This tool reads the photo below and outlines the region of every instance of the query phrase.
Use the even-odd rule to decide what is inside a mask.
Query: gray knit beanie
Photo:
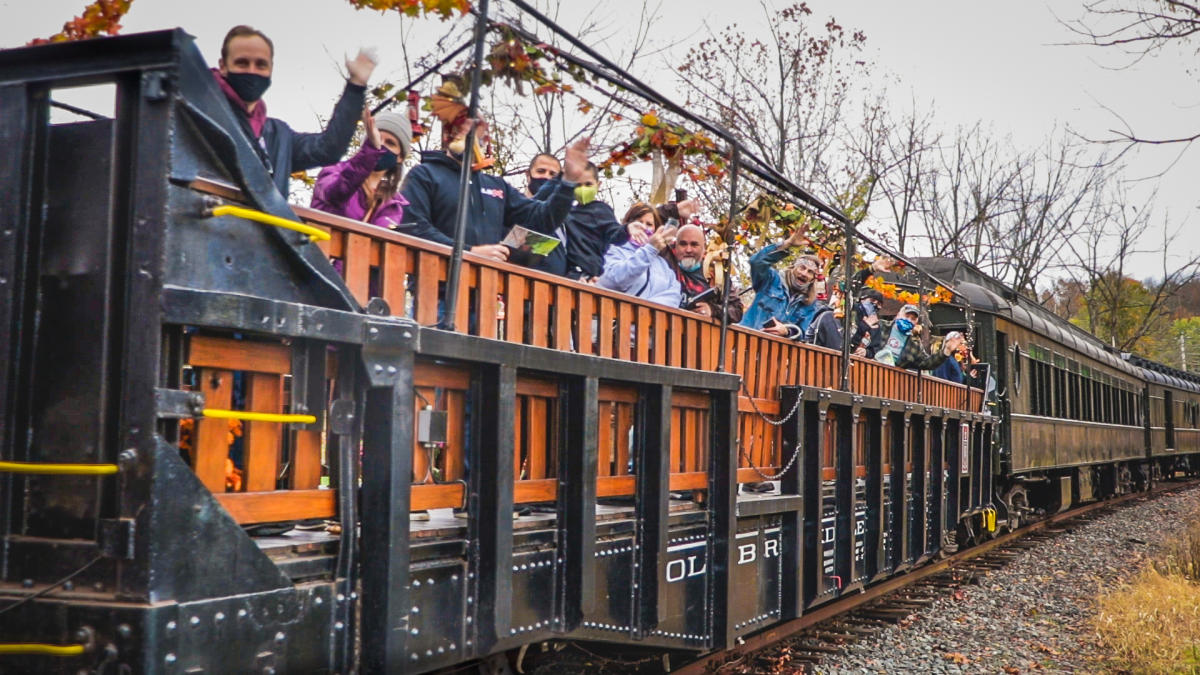
[[[396,112],[384,112],[374,117],[376,128],[381,132],[386,131],[394,135],[400,141],[402,149],[401,161],[410,154],[411,146],[411,125],[407,115]]]

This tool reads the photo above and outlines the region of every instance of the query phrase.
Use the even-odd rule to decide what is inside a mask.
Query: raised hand
[[[369,48],[360,48],[354,59],[347,59],[346,66],[350,82],[355,85],[364,86],[368,83],[370,77],[378,62],[378,58],[374,50]]]
[[[583,137],[566,148],[564,167],[564,180],[574,183],[579,183],[584,179],[587,164],[589,160],[590,137]]]
[[[791,232],[788,238],[784,241],[783,246],[786,247],[792,247],[804,245],[810,242],[807,233],[807,228],[803,227],[798,227]]]
[[[364,108],[362,119],[366,133],[365,137],[365,141],[370,147],[377,148],[382,147],[382,141],[379,133],[376,127],[374,117],[370,112],[369,108]]]
[[[646,226],[637,219],[625,225],[631,241],[639,247],[649,242],[650,238],[650,234]]]
[[[678,202],[676,204],[681,222],[686,224],[699,210],[700,206],[698,199],[693,198]]]
[[[671,245],[675,241],[676,237],[677,228],[673,226],[664,226],[656,231],[649,237],[649,244],[653,246],[656,250],[661,251],[667,246]]]

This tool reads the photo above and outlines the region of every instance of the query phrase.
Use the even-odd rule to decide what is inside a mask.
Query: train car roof
[[[1137,355],[1127,353],[1122,355],[1131,364],[1142,369],[1147,380],[1160,384],[1191,392],[1200,393],[1200,375],[1180,370],[1167,365],[1156,362]]]
[[[976,267],[960,259],[949,257],[922,257],[915,260],[920,267],[932,274],[953,282],[955,292],[965,298],[973,309],[1004,316],[1061,345],[1121,371],[1140,376],[1142,369],[1127,362],[1117,352],[1090,333],[1060,317],[1036,302],[1020,294]]]

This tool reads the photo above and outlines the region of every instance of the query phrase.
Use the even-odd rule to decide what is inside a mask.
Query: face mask
[[[246,103],[251,103],[259,100],[271,84],[270,77],[252,73],[238,73],[230,72],[225,75],[226,80],[237,95]]]
[[[585,205],[595,200],[596,199],[598,190],[596,186],[590,186],[580,185],[575,188],[574,193],[576,199],[580,204]]]
[[[530,178],[528,181],[528,189],[531,194],[536,195],[541,189],[550,179],[544,178]]]
[[[466,145],[465,138],[459,138],[450,142],[447,147],[448,150],[452,156],[461,161]]]
[[[678,262],[680,268],[686,272],[692,272],[698,270],[701,265],[701,260],[696,258],[689,258],[680,259]]]
[[[792,291],[803,296],[807,296],[813,285],[813,281],[805,282],[800,282],[798,278],[791,274],[790,284]]]
[[[860,302],[861,312],[864,316],[874,316],[877,311],[876,307],[873,301],[867,299]]]
[[[386,171],[390,170],[398,165],[398,156],[389,150],[386,150],[378,159],[374,169],[376,171]]]
[[[898,328],[902,333],[906,334],[910,333],[914,326],[913,322],[905,318],[896,319],[895,323]]]

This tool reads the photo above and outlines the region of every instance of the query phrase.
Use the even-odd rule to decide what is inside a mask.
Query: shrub
[[[1177,571],[1163,571],[1169,564],[1161,563],[1147,568],[1128,585],[1101,597],[1094,622],[1101,643],[1113,653],[1113,665],[1133,673],[1200,673],[1200,585]],[[1194,576],[1200,557],[1184,563]]]

